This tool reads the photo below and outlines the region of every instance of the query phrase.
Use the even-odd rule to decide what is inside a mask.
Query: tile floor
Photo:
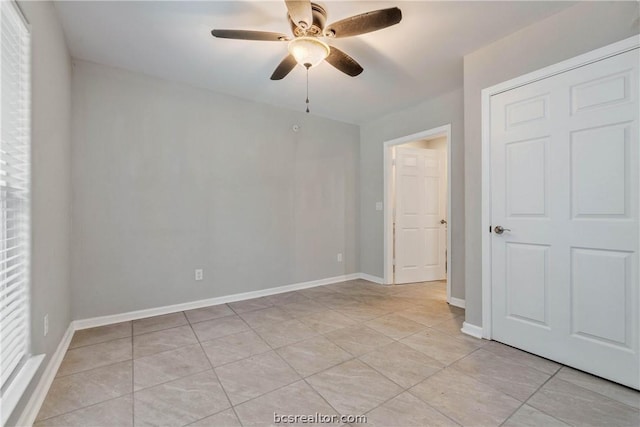
[[[274,424],[274,414],[332,414],[367,415],[367,426],[587,426],[640,426],[640,393],[498,343],[475,339],[460,333],[464,311],[447,305],[444,282],[386,287],[359,280],[91,329],[77,331],[36,421],[36,426],[258,426]]]

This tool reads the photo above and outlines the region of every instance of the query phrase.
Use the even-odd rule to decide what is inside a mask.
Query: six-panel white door
[[[446,218],[446,193],[445,160],[444,152],[437,150],[402,147],[395,147],[395,236],[394,240],[395,268],[395,283],[408,283],[425,281],[442,280],[446,279],[446,227],[441,221]]]
[[[638,73],[639,55],[636,49],[631,51],[493,96],[491,100],[491,156],[492,288],[492,338],[505,343],[635,388],[640,387],[639,328],[639,277],[638,273],[639,225]],[[498,225],[511,230],[499,235],[495,232]]]

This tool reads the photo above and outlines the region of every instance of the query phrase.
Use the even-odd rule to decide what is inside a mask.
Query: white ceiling
[[[284,1],[171,1],[107,2],[65,1],[56,3],[72,57],[123,68],[248,99],[303,111],[305,107],[305,73],[303,67],[297,67],[282,81],[270,81],[270,75],[287,52],[287,43],[214,39],[209,32],[214,28],[266,30],[290,34]],[[558,1],[497,2],[373,1],[325,1],[320,2],[327,10],[329,23],[363,12],[398,5],[404,14],[401,24],[379,31],[351,38],[330,40],[332,44],[348,53],[362,65],[365,71],[358,77],[348,77],[325,62],[310,71],[310,96],[312,113],[352,123],[362,123],[462,86],[462,56],[572,4]]]

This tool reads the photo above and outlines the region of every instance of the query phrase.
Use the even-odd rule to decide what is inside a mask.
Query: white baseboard
[[[462,332],[475,338],[482,339],[483,337],[483,328],[466,322],[463,322],[463,326],[461,329]]]
[[[150,317],[210,306],[267,296],[298,290],[342,282],[359,278],[363,278],[361,272],[345,275],[288,285],[261,290],[235,294],[183,303],[122,313],[118,314],[75,320],[73,324],[75,330],[79,330]]]
[[[465,301],[466,300],[453,297],[450,297],[449,302],[449,304],[460,308],[465,309]]]
[[[37,416],[58,371],[59,367],[70,344],[74,333],[74,325],[71,321],[56,350],[53,354],[37,384],[22,413],[17,422],[17,426],[32,426],[35,421]]]
[[[384,284],[384,279],[376,276],[371,275],[364,273],[358,273],[359,278],[365,280],[373,282],[379,284]]]

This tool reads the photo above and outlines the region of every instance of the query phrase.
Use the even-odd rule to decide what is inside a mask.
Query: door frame
[[[621,54],[640,47],[640,39],[637,35],[555,64],[481,90],[481,121],[482,125],[481,138],[481,192],[482,202],[481,206],[482,254],[481,260],[482,270],[482,338],[491,339],[492,335],[492,309],[491,234],[490,230],[491,224],[491,163],[490,159],[491,147],[490,117],[491,96],[563,73],[593,63]]]
[[[447,302],[451,304],[451,284],[450,280],[451,264],[451,202],[451,124],[446,124],[441,126],[391,140],[387,141],[383,143],[383,167],[384,187],[383,206],[384,228],[384,276],[383,283],[388,285],[393,284],[393,215],[394,201],[392,197],[392,177],[393,163],[392,148],[398,145],[416,141],[421,139],[442,137],[446,137],[447,141],[446,157],[447,167],[447,256],[447,271],[446,276],[447,284],[446,288],[447,296]],[[463,301],[453,298],[455,306],[463,305]]]

